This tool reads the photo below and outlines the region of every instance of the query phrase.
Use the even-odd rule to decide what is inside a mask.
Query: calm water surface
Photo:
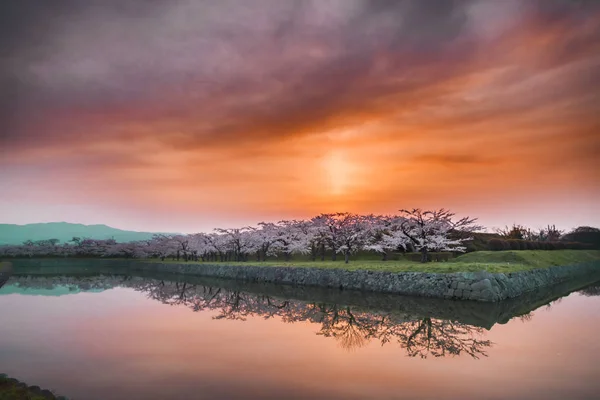
[[[166,277],[87,276],[12,277],[0,291],[0,371],[28,383],[51,389],[72,399],[433,399],[593,399],[600,395],[600,286],[593,286],[544,305],[543,294],[536,300],[542,307],[518,303],[490,305],[252,285],[213,281],[179,281]]]

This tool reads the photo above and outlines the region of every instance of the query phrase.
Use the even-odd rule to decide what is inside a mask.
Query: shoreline
[[[485,302],[495,302],[518,297],[541,288],[549,287],[576,279],[587,281],[588,275],[590,284],[600,279],[600,261],[564,266],[559,266],[508,273],[470,272],[443,273],[407,272],[381,272],[358,270],[329,269],[294,267],[270,267],[248,265],[196,264],[136,260],[84,259],[60,258],[62,259],[13,259],[14,273],[48,273],[50,269],[59,267],[63,271],[72,267],[72,272],[109,272],[116,268],[125,268],[132,271],[158,272],[236,280],[247,282],[331,288],[399,295]]]
[[[265,297],[279,301],[279,305],[294,302],[308,304],[330,304],[378,314],[384,313],[398,315],[411,319],[430,318],[454,321],[490,330],[495,324],[504,324],[513,318],[523,316],[566,295],[591,285],[586,277],[573,279],[563,283],[535,290],[518,297],[497,302],[456,301],[439,298],[406,296],[396,294],[333,289],[320,287],[281,285],[270,283],[261,283],[178,274],[158,273],[139,271],[132,278],[131,271],[123,269],[110,274],[95,274],[53,275],[44,274],[30,275],[25,273],[13,275],[12,284],[24,289],[22,295],[27,295],[27,290],[40,288],[53,290],[56,286],[67,286],[80,289],[73,293],[100,290],[105,290],[115,287],[128,287],[143,291],[140,287],[151,291],[155,295],[160,292],[159,299],[165,299],[174,296],[180,301],[181,291],[187,287],[205,294],[230,293],[232,298],[240,296],[255,296],[255,300],[246,302],[246,307],[259,314],[264,311]],[[179,285],[178,290],[174,290],[173,285]],[[213,306],[217,306],[214,302],[208,301]],[[37,292],[29,295],[42,295]],[[153,280],[156,286],[150,285]]]

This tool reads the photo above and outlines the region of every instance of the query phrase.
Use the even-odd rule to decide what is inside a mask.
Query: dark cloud
[[[472,1],[464,0],[399,1],[386,0],[367,1],[357,21],[359,27],[384,21],[388,22],[390,30],[389,34],[390,43],[401,48],[412,47],[422,51],[439,49],[442,45],[455,39],[463,30],[468,19],[466,8]]]
[[[398,115],[421,104],[435,104],[450,94],[452,83],[494,63],[486,64],[486,51],[492,60],[494,41],[480,36],[478,30],[495,22],[494,12],[482,16],[471,11],[483,1],[389,1],[381,0],[295,1],[265,0],[248,5],[240,1],[199,1],[87,0],[33,1],[0,2],[0,40],[3,91],[0,95],[0,139],[6,146],[50,144],[57,141],[96,140],[129,135],[124,122],[164,124],[165,132],[160,140],[177,147],[204,146],[214,143],[261,141],[320,131],[382,113]],[[506,19],[549,32],[558,31],[543,57],[549,68],[556,68],[574,61],[592,60],[598,41],[598,4],[594,1],[511,1],[523,5]],[[555,97],[573,97],[598,88],[598,80],[574,75]],[[458,108],[461,121],[481,120],[508,106],[503,104],[489,109],[475,108],[470,112]],[[525,110],[521,96],[509,110]],[[529,79],[533,71],[525,71],[513,85]],[[503,9],[493,0],[486,3],[494,11]]]

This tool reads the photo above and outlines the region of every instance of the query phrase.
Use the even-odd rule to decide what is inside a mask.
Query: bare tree
[[[494,228],[494,231],[501,236],[507,239],[515,239],[520,240],[524,239],[528,235],[529,231],[526,227],[514,223],[512,227],[505,226],[504,228]]]

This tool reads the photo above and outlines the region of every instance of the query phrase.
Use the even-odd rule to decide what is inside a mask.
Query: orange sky
[[[552,222],[562,228],[600,224],[600,132],[600,5],[595,2],[538,1],[390,2],[337,1],[319,2],[258,1],[251,9],[231,0],[214,4],[182,0],[142,8],[138,0],[122,3],[39,5],[26,12],[13,5],[3,13],[10,35],[1,70],[12,74],[0,103],[8,105],[0,115],[0,187],[0,222],[21,223],[61,220],[86,223],[103,223],[127,229],[188,232],[337,211],[391,213],[401,208],[444,207],[479,218],[488,227],[520,223],[536,228]]]

